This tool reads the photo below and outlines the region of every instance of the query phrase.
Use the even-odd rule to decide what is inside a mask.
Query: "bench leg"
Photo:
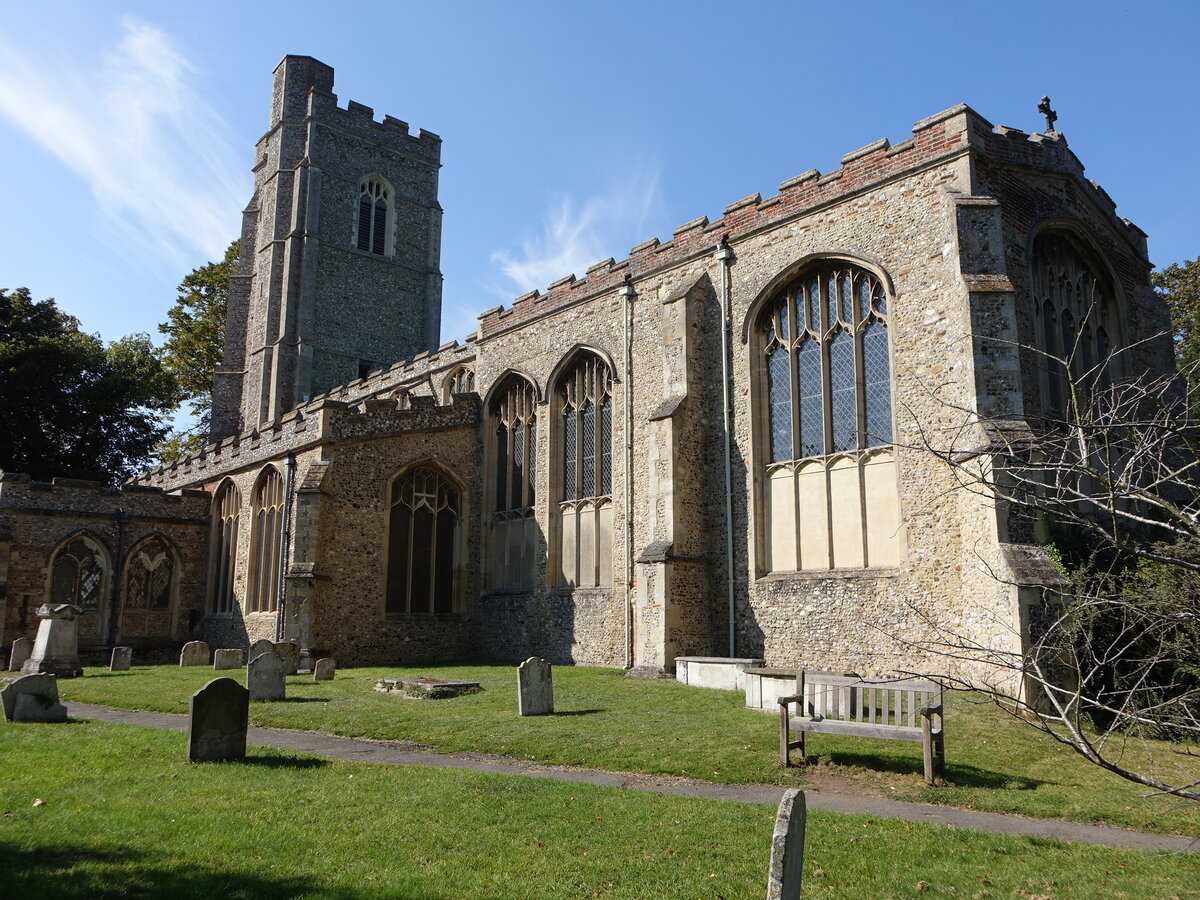
[[[791,767],[788,709],[786,704],[781,704],[779,708],[780,712],[779,739],[780,737],[780,762],[783,767]]]
[[[934,753],[931,718],[927,715],[922,717],[922,740],[924,771],[924,777],[927,784],[933,785],[935,780],[934,769]]]

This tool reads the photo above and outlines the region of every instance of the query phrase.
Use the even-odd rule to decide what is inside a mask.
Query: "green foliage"
[[[130,335],[105,346],[98,336],[82,333],[78,320],[60,311],[52,299],[35,302],[26,288],[0,291],[0,422],[0,469],[26,473],[38,479],[65,476],[115,483],[128,477],[149,460],[165,429],[159,419],[177,403],[178,389],[174,376],[163,367],[147,334]]]
[[[768,865],[775,808],[533,778],[332,760],[251,746],[245,763],[186,763],[183,734],[82,720],[59,726],[0,725],[0,753],[5,763],[0,802],[5,814],[0,852],[0,883],[12,897],[75,900],[121,896],[178,900],[367,900],[373,898],[536,900],[762,897]],[[1132,900],[1195,896],[1195,856],[1135,851],[868,817],[809,811],[804,860],[805,895],[840,900],[883,897],[1126,897]],[[518,720],[532,730],[545,718]],[[392,697],[392,705],[417,703]]]
[[[1185,374],[1193,391],[1200,387],[1200,256],[1196,259],[1172,264],[1151,274],[1151,281],[1160,296],[1167,304],[1170,316],[1177,362],[1181,371]]]
[[[182,400],[190,403],[190,412],[199,419],[193,428],[169,436],[159,447],[160,458],[169,462],[200,449],[207,442],[214,372],[222,361],[230,279],[236,267],[240,251],[240,241],[236,240],[229,245],[222,260],[196,268],[181,280],[176,301],[169,311],[167,321],[157,327],[166,338],[162,351],[163,364],[177,378]]]

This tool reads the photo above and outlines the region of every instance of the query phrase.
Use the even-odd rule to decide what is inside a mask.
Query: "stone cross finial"
[[[1048,133],[1055,131],[1054,124],[1058,118],[1057,114],[1050,106],[1050,98],[1044,95],[1038,106],[1038,111],[1046,118],[1046,129]]]

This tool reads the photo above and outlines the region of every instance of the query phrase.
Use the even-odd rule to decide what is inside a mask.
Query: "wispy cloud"
[[[561,194],[554,199],[544,217],[540,231],[521,239],[519,249],[505,248],[494,251],[491,259],[512,286],[489,286],[493,292],[505,297],[543,288],[551,282],[570,274],[582,275],[587,267],[609,256],[620,258],[630,245],[645,238],[643,232],[663,208],[657,165],[641,162],[613,180],[613,186],[600,194],[580,201],[570,194]]]
[[[249,178],[241,174],[243,160],[231,148],[228,126],[197,89],[198,71],[161,30],[138,20],[125,18],[120,41],[97,61],[83,53],[48,64],[38,47],[0,43],[0,112],[12,119],[88,185],[102,215],[106,241],[122,254],[146,255],[176,268],[200,254],[217,259],[238,228],[237,212],[248,198]]]

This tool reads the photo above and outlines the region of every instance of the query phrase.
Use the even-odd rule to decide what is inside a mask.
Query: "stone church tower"
[[[240,264],[231,282],[224,360],[215,377],[212,423],[214,441],[258,427],[332,387],[359,379],[371,371],[438,346],[442,278],[439,267],[442,211],[437,199],[441,138],[429,132],[410,133],[407,123],[388,116],[375,122],[372,109],[352,101],[342,110],[332,92],[334,69],[310,57],[289,55],[275,68],[269,127],[257,144],[254,168],[255,192],[243,215]]]

